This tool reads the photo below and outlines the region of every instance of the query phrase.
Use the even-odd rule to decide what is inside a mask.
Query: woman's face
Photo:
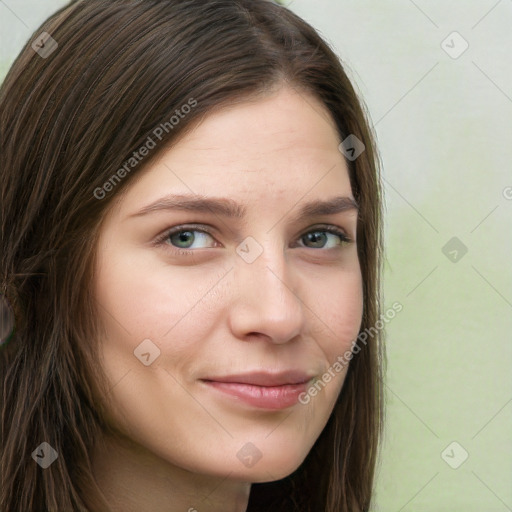
[[[306,457],[328,420],[345,378],[346,370],[333,371],[333,363],[348,350],[358,334],[362,316],[362,279],[355,241],[357,216],[347,169],[334,124],[324,106],[313,97],[285,87],[265,99],[226,108],[212,114],[146,168],[105,219],[99,238],[96,295],[105,336],[100,340],[101,364],[110,385],[110,419],[134,442],[172,465],[192,472],[258,482],[280,479],[294,471]],[[315,378],[324,380],[315,396],[304,394]]]

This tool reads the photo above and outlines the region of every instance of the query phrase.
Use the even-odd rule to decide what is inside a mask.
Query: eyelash
[[[176,247],[166,242],[171,236],[179,233],[188,231],[195,232],[195,231],[207,234],[213,238],[214,238],[213,234],[203,226],[200,227],[195,225],[181,225],[168,229],[154,241],[154,246],[160,246],[165,245],[172,248],[171,250],[180,254],[181,255],[191,255],[199,249],[189,249]],[[334,226],[327,225],[323,226],[319,226],[306,232],[298,238],[299,240],[308,234],[319,232],[327,232],[338,236],[342,245],[346,245],[353,242],[344,232]],[[313,248],[302,246],[303,248],[316,250],[320,250],[324,248]]]

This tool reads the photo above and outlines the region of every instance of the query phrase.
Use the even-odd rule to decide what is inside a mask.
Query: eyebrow
[[[139,211],[129,216],[132,217],[140,217],[155,212],[176,210],[209,213],[228,218],[244,219],[247,211],[246,207],[229,198],[208,197],[199,195],[169,195],[159,199],[152,203],[144,207]],[[355,199],[345,196],[340,196],[325,200],[315,200],[302,205],[296,218],[298,220],[303,218],[327,215],[331,215],[352,210],[359,210],[359,207]]]

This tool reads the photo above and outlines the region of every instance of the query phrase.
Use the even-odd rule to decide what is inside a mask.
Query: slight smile
[[[299,395],[307,389],[309,381],[314,377],[302,372],[289,371],[276,374],[258,372],[201,379],[209,388],[218,391],[224,395],[228,395],[235,398],[234,402],[239,401],[254,407],[272,410],[278,410],[290,407],[298,403]]]

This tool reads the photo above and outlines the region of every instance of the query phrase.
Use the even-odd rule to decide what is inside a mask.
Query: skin
[[[101,365],[111,387],[108,397],[109,419],[123,434],[99,444],[93,458],[96,478],[114,512],[246,511],[251,483],[278,480],[290,474],[302,463],[327,422],[346,375],[345,367],[306,405],[299,403],[278,411],[253,407],[208,387],[200,378],[259,370],[276,371],[293,368],[319,377],[349,348],[359,332],[363,310],[361,274],[356,245],[357,209],[294,220],[302,204],[342,196],[353,198],[346,162],[338,147],[340,140],[333,121],[321,101],[284,85],[266,97],[224,108],[210,115],[171,147],[145,168],[105,218],[100,232],[95,292],[104,333],[100,341]],[[147,205],[170,193],[231,198],[247,208],[245,218],[229,218],[207,212],[160,210],[140,216],[132,216]],[[133,355],[135,348],[147,338],[160,350],[160,356],[148,367]],[[171,227],[185,225],[184,232],[210,225],[212,235],[195,232],[181,241],[178,234],[169,237],[158,246],[153,243]],[[263,252],[250,264],[235,250],[248,237],[253,237]],[[236,455],[243,447],[262,457],[249,468]],[[342,244],[339,236],[321,230],[326,225],[338,227],[353,241]],[[320,231],[318,242],[310,241],[305,234]]]

